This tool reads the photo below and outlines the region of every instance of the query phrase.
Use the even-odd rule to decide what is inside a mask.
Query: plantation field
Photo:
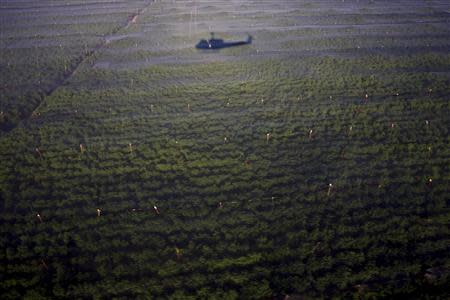
[[[238,0],[190,1],[75,1],[0,1],[0,245],[0,299],[288,299],[382,299],[402,298],[450,299],[450,144],[450,4],[446,1],[340,1]],[[200,38],[209,38],[210,31],[229,41],[243,40],[252,35],[252,45],[207,51],[193,48]]]

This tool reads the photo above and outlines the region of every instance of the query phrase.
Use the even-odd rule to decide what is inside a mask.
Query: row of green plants
[[[64,5],[70,5],[66,8],[59,6],[55,8],[53,3],[41,3],[37,9],[28,9],[25,3],[22,10],[16,8],[12,13],[3,17],[2,38],[0,47],[2,71],[0,75],[0,132],[7,132],[16,126],[23,120],[29,118],[47,95],[64,82],[75,70],[84,59],[93,53],[103,41],[105,37],[112,34],[124,26],[133,7],[139,8],[143,3],[129,3],[130,7],[123,7],[115,8],[118,12],[92,15],[88,9],[89,5],[65,1]],[[83,13],[76,12],[74,16],[70,9],[84,9]]]
[[[416,100],[394,95],[384,98],[379,96],[355,97],[351,106],[341,104],[347,97],[287,98],[281,103],[264,94],[256,96],[253,89],[241,94],[241,82],[227,86],[230,97],[212,101],[206,91],[187,101],[179,98],[190,85],[157,91],[138,90],[133,93],[109,90],[106,97],[100,89],[76,94],[67,87],[54,94],[42,108],[40,116],[31,122],[27,140],[5,140],[1,151],[11,158],[4,169],[4,233],[9,232],[6,261],[8,278],[21,278],[23,272],[36,275],[29,283],[7,280],[2,287],[12,295],[25,287],[39,294],[66,297],[84,297],[94,294],[105,297],[124,296],[221,297],[260,298],[295,293],[321,297],[328,295],[376,295],[415,292],[419,287],[434,290],[422,277],[425,268],[447,264],[448,241],[445,226],[448,215],[446,167],[441,163],[448,157],[446,118],[448,106],[438,95],[443,92],[439,87],[431,94],[418,87]],[[152,110],[146,100],[159,98]],[[309,128],[314,128],[315,134],[309,138]],[[330,182],[335,185],[327,195]],[[126,102],[122,93],[131,95]],[[107,102],[114,110],[105,109]],[[393,118],[397,127],[390,127]]]

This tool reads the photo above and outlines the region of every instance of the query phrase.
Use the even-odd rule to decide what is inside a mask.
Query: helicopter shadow
[[[202,50],[218,50],[226,48],[241,46],[251,44],[253,39],[251,35],[250,36],[249,34],[247,39],[242,41],[232,41],[228,42],[223,40],[224,39],[219,39],[215,38],[214,33],[215,32],[211,32],[211,37],[209,40],[203,39],[198,42],[195,46],[195,48]],[[218,51],[213,51],[216,52]]]

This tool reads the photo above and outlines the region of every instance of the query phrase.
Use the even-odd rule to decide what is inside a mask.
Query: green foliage
[[[82,15],[69,15],[70,10],[50,2],[35,4],[58,12],[33,18],[12,16],[2,29],[0,95],[0,126],[6,130],[0,137],[0,248],[0,299],[81,298],[110,299],[270,299],[288,295],[314,299],[448,298],[449,238],[449,75],[448,35],[439,26],[448,16],[438,13],[424,13],[420,6],[385,15],[385,4],[349,3],[304,3],[293,1],[265,1],[251,5],[230,3],[226,5],[202,3],[198,24],[238,22],[254,22],[255,44],[214,53],[200,53],[191,48],[192,41],[204,35],[191,27],[191,35],[181,35],[191,18],[191,7],[178,1],[89,3],[82,10],[80,2],[62,1]],[[127,19],[148,4],[137,23],[126,27]],[[31,46],[17,47],[30,37]],[[390,23],[400,17],[402,26]],[[58,46],[39,46],[42,41]]]

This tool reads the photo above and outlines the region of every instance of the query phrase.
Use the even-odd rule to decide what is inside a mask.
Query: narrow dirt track
[[[28,121],[31,117],[37,113],[40,106],[44,103],[46,98],[52,95],[56,90],[67,82],[72,76],[76,74],[77,70],[92,57],[98,52],[105,48],[109,44],[108,40],[103,38],[98,44],[94,46],[92,50],[88,51],[81,55],[81,60],[72,67],[73,68],[68,69],[65,75],[62,79],[55,82],[53,86],[46,91],[44,91],[44,95],[34,109],[27,114],[21,121],[5,130],[7,132],[9,132],[24,122]],[[126,29],[137,22],[140,15],[142,15],[150,6],[155,1],[151,0],[146,2],[144,7],[140,8],[137,12],[128,17],[127,21],[121,25],[114,29],[110,36],[111,37],[115,35],[122,30]]]

